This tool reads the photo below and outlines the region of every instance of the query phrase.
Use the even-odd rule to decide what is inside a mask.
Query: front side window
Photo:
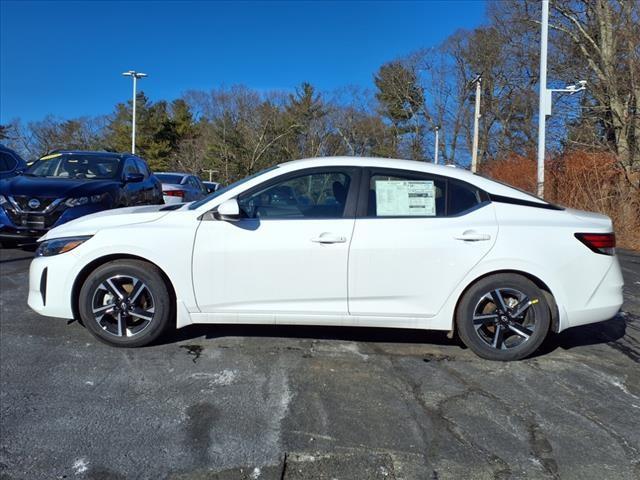
[[[239,197],[238,202],[244,218],[290,219],[319,218],[343,218],[348,194],[351,183],[351,176],[348,172],[333,171],[310,173],[288,178]]]
[[[123,172],[124,176],[131,174],[135,174],[140,173],[137,168],[135,162],[131,159],[127,159]]]
[[[372,217],[430,217],[445,216],[446,181],[438,178],[419,175],[398,175],[374,174],[370,178],[367,216]]]
[[[149,170],[145,162],[141,159],[135,159],[138,171],[144,175],[146,179],[150,174]]]

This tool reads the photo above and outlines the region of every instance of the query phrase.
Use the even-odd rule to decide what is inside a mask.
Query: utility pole
[[[434,160],[434,164],[438,165],[438,161],[439,141],[439,133],[440,127],[441,126],[437,125],[434,127],[435,135],[435,147]]]
[[[130,71],[122,73],[123,76],[131,76],[133,80],[133,88],[132,111],[132,140],[131,153],[135,155],[135,146],[136,124],[136,101],[137,91],[136,93],[137,85],[137,79],[146,77],[147,74],[130,70]]]
[[[537,163],[537,195],[542,198],[544,197],[544,172],[546,133],[546,107],[548,93],[546,84],[547,76],[547,57],[548,35],[549,0],[542,0],[541,44],[540,57],[539,104],[539,123],[538,140]]]
[[[476,87],[475,101],[474,122],[473,144],[472,151],[472,157],[471,170],[474,174],[477,170],[478,158],[479,124],[480,114],[481,94],[481,90],[482,74],[478,74],[471,84],[475,83]]]

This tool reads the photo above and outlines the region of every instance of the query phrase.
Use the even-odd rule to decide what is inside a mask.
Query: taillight
[[[183,198],[185,192],[181,190],[166,190],[168,191],[163,191],[163,194],[169,196],[174,197],[178,197]]]
[[[575,233],[575,237],[593,251],[597,253],[608,255],[613,255],[615,251],[616,242],[614,233]]]

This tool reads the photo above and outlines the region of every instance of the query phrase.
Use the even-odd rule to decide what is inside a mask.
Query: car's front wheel
[[[551,321],[550,309],[541,289],[526,277],[515,274],[497,274],[483,278],[470,287],[459,302],[456,314],[456,322],[460,338],[472,351],[482,358],[501,361],[517,360],[527,357],[537,350],[547,335]]]
[[[137,347],[147,345],[158,339],[171,323],[171,302],[169,292],[160,272],[154,265],[139,260],[116,260],[100,266],[90,274],[84,283],[79,296],[79,312],[86,327],[100,340],[111,345],[123,347]]]

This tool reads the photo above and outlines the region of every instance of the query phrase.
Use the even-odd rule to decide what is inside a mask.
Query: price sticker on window
[[[393,180],[375,180],[376,194],[376,212],[377,216],[436,216],[435,195],[435,188],[434,181],[418,180],[413,181]]]

